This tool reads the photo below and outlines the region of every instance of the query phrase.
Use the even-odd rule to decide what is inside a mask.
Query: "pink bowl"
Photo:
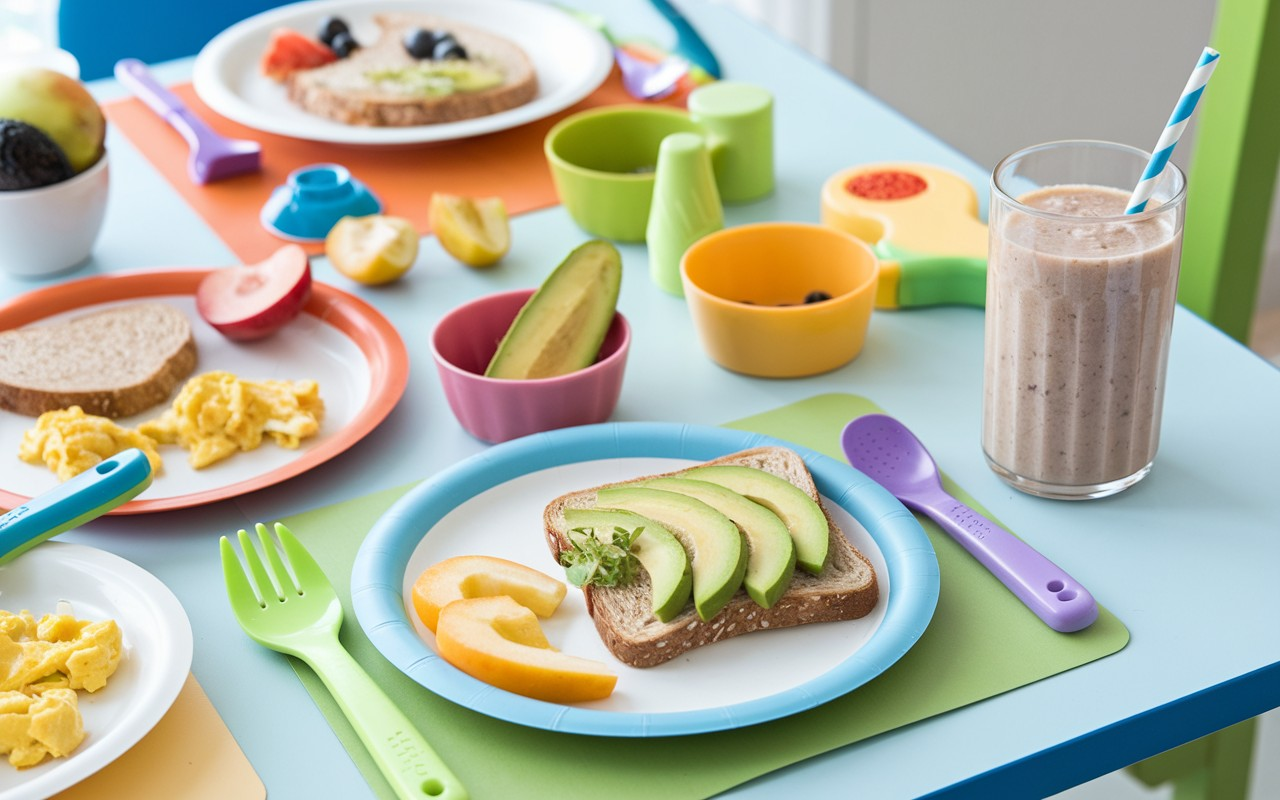
[[[483,374],[504,334],[534,290],[517,290],[483,297],[455,308],[437,323],[431,339],[432,350],[448,403],[463,428],[480,440],[495,443],[546,430],[603,422],[611,415],[619,399],[630,339],[630,328],[622,314],[616,312],[595,364],[581,370],[554,378],[519,380],[487,378]]]

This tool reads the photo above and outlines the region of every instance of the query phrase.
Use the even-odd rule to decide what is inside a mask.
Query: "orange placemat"
[[[259,225],[259,211],[275,187],[283,184],[291,171],[310,164],[328,162],[341,163],[380,197],[387,213],[410,219],[422,234],[428,233],[427,204],[433,191],[474,196],[502,196],[511,215],[556,205],[558,200],[541,145],[548,130],[562,117],[592,107],[635,102],[624,90],[616,67],[604,84],[580,103],[551,117],[508,130],[477,137],[407,149],[365,148],[304,141],[260,132],[221,117],[200,101],[189,82],[173,87],[174,92],[216,131],[229,137],[257,140],[262,146],[263,171],[201,186],[192,183],[186,173],[188,148],[181,136],[135,98],[117,100],[103,105],[109,121],[125,135],[242,261],[255,263],[285,243]],[[663,103],[682,106],[686,92],[682,91]],[[317,244],[310,251],[321,252]]]
[[[169,710],[150,732],[118,759],[76,785],[54,796],[51,800],[102,800],[106,798],[130,798],[134,800],[263,800],[266,796],[265,787],[196,679],[189,675],[183,689]]]

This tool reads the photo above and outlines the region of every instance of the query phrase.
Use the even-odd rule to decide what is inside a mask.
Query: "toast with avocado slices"
[[[555,561],[582,549],[573,543],[585,535],[604,540],[601,531],[580,526],[585,521],[632,520],[625,528],[649,519],[663,532],[670,532],[683,544],[693,569],[690,599],[673,612],[670,586],[678,585],[671,574],[650,575],[649,569],[679,570],[665,561],[642,558],[627,583],[583,585],[587,608],[606,647],[622,662],[635,667],[653,667],[700,646],[758,630],[861,618],[871,612],[879,600],[878,578],[870,562],[854,547],[824,507],[811,475],[799,454],[782,447],[762,447],[734,453],[694,467],[568,493],[550,502],[543,513],[546,538]],[[749,509],[727,497],[725,492],[746,498]],[[779,543],[777,530],[788,530],[792,540]],[[732,537],[713,518],[728,521]]]
[[[320,67],[294,71],[284,79],[289,99],[309,112],[347,124],[369,126],[412,126],[454,122],[493,114],[523,105],[536,97],[539,83],[532,62],[518,45],[495,34],[430,14],[414,13],[388,13],[374,17],[382,32],[377,41],[365,44],[343,59]],[[442,60],[414,58],[405,47],[405,35],[417,30],[450,32],[466,52],[468,57]]]

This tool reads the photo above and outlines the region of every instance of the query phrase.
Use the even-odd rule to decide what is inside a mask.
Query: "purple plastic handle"
[[[1093,623],[1098,615],[1097,603],[1087,589],[1050,560],[1003,528],[938,487],[934,493],[920,492],[910,499],[902,498],[905,505],[928,516],[981,563],[1034,613],[1053,629],[1062,632],[1078,631]]]
[[[876,413],[855,419],[842,431],[841,444],[850,463],[883,486],[910,509],[928,516],[990,571],[999,580],[1034,613],[1055,631],[1076,632],[1095,622],[1099,613],[1095,599],[1078,581],[1026,543],[944,491],[934,459],[909,429],[896,419]]]
[[[198,149],[203,139],[221,139],[222,137],[210,128],[185,105],[182,100],[158,82],[142,62],[136,59],[129,58],[118,61],[114,69],[116,78],[129,89],[153,111],[178,131],[193,149]]]
[[[157,82],[144,65],[136,59],[129,58],[117,61],[114,72],[118,80],[127,87],[153,111],[181,134],[189,146],[188,173],[194,183],[203,184],[245,173],[258,171],[261,167],[261,147],[257,142],[227,138],[214,131],[174,94]]]
[[[136,59],[121,59],[115,63],[115,78],[132,92],[153,111],[174,128],[194,151],[198,151],[202,145],[208,145],[223,138],[201,119],[176,95],[160,84],[142,62]]]

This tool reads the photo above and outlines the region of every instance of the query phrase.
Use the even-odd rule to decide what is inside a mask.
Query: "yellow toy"
[[[917,163],[874,163],[843,170],[830,177],[821,191],[822,223],[853,234],[872,246],[881,261],[876,307],[893,308],[947,304],[985,305],[985,286],[988,239],[987,226],[978,219],[978,198],[969,181],[943,168]]]

